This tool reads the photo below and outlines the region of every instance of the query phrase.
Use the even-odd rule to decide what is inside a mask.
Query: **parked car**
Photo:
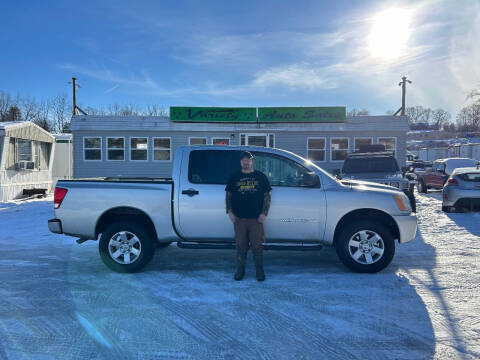
[[[157,245],[163,247],[175,241],[180,248],[235,248],[233,227],[225,211],[225,185],[230,174],[240,169],[240,153],[247,150],[255,154],[254,166],[267,176],[273,189],[271,207],[265,225],[267,240],[266,249],[312,250],[325,245],[334,246],[340,259],[348,268],[358,272],[376,272],[386,267],[392,260],[395,250],[395,241],[402,243],[410,241],[415,237],[417,222],[406,195],[392,187],[378,184],[357,182],[357,186],[343,184],[311,162],[291,152],[271,148],[234,146],[205,146],[180,146],[175,154],[172,178],[146,179],[108,178],[58,181],[54,196],[55,218],[48,221],[50,231],[78,237],[79,243],[100,237],[99,250],[101,258],[108,267],[118,272],[135,272],[144,267],[151,259]]]
[[[343,180],[361,180],[379,183],[392,186],[400,190],[406,194],[409,199],[412,210],[416,212],[416,203],[414,193],[415,182],[405,178],[402,171],[398,165],[397,161],[392,152],[388,151],[381,151],[377,152],[357,152],[348,155],[338,176]]]
[[[412,163],[418,159],[418,155],[416,155],[410,151],[407,150],[406,153],[406,166],[408,167],[413,164]]]
[[[454,169],[462,167],[472,167],[477,166],[478,160],[467,158],[449,158],[445,159],[440,159],[433,162],[432,168],[425,171],[421,171],[417,172],[417,190],[421,193],[426,193],[430,189],[442,189],[449,176],[451,175]]]
[[[414,160],[408,167],[408,173],[413,173],[416,175],[420,172],[424,172],[428,170],[433,166],[432,162],[431,162],[420,160],[416,159],[418,160]]]
[[[442,210],[447,212],[466,209],[471,210],[480,210],[480,169],[478,165],[477,167],[458,168],[453,171],[443,188],[442,205]]]

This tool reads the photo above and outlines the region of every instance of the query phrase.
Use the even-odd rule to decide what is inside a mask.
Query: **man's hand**
[[[263,223],[266,219],[266,215],[262,213],[263,214],[260,214],[257,220],[259,223]]]
[[[234,213],[230,211],[229,213],[228,211],[228,215],[230,219],[232,222],[233,223],[235,222],[236,218],[237,217],[233,214]]]

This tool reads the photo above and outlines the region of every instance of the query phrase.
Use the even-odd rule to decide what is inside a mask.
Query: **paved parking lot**
[[[49,233],[45,222],[54,215],[51,202],[41,201],[0,204],[0,359],[60,359],[79,358],[108,359],[368,359],[472,359],[480,357],[480,213],[445,214],[440,211],[440,193],[418,196],[419,233],[413,242],[399,246],[392,264],[379,274],[353,274],[342,266],[331,248],[311,253],[270,251],[265,256],[267,280],[259,284],[254,278],[251,257],[246,278],[243,282],[233,282],[234,252],[221,250],[183,250],[174,245],[157,251],[154,259],[144,272],[136,274],[119,274],[109,271],[100,260],[95,241],[77,245],[72,238]]]

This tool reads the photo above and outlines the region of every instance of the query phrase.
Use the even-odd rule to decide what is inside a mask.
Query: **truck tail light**
[[[453,178],[449,178],[447,182],[449,183],[447,184],[454,185],[458,185],[458,184],[457,180]]]
[[[68,189],[63,188],[55,187],[54,194],[54,209],[58,209],[62,203],[66,194],[68,191]]]

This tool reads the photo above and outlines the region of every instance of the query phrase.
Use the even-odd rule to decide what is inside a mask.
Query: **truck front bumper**
[[[54,233],[61,234],[63,233],[62,227],[61,220],[57,219],[52,219],[48,220],[48,227],[50,231]]]
[[[392,216],[396,222],[399,229],[400,236],[399,241],[401,243],[405,243],[410,241],[414,239],[416,234],[417,228],[417,218],[415,214],[408,215],[404,215]]]

